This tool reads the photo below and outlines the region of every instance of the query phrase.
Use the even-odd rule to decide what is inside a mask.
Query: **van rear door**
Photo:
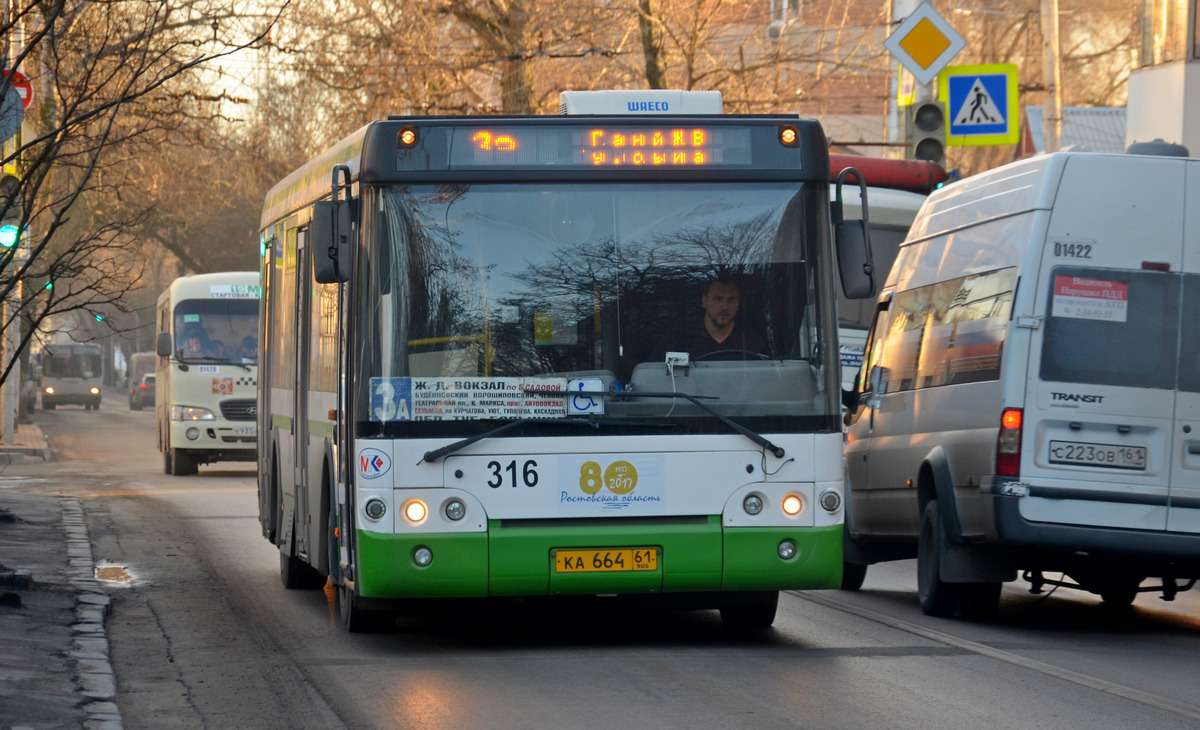
[[[1021,514],[1030,521],[1162,531],[1167,527],[1181,423],[1176,422],[1182,292],[1184,163],[1180,159],[1097,156],[1071,156],[1065,167],[1045,239],[1035,298],[1042,324],[1032,337],[1023,429],[1021,480],[1029,485],[1029,496],[1021,501]],[[1197,398],[1193,431],[1200,434],[1200,402]],[[1200,452],[1194,474],[1200,485]]]
[[[1183,244],[1183,305],[1181,321],[1180,354],[1173,462],[1167,527],[1169,531],[1200,533],[1200,163],[1190,160],[1186,165],[1184,205],[1185,213]]]

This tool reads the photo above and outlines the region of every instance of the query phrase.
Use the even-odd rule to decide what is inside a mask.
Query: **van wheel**
[[[961,583],[961,593],[959,607],[962,617],[970,619],[983,619],[991,616],[997,611],[1002,588],[1002,582]]]
[[[847,591],[856,591],[860,590],[864,582],[868,567],[867,565],[843,561],[843,572],[840,589]]]
[[[198,471],[195,463],[184,449],[172,448],[170,457],[171,469],[170,473],[175,476],[185,476],[193,474]]]
[[[961,589],[959,584],[945,582],[940,579],[940,560],[945,551],[945,536],[937,502],[931,500],[926,506],[922,516],[922,522],[918,545],[918,595],[921,608],[928,616],[950,617],[958,606]]]
[[[779,593],[775,590],[766,592],[751,592],[740,594],[734,594],[725,598],[726,603],[720,607],[720,614],[724,627],[731,629],[765,629],[772,625],[776,614]]]
[[[1114,576],[1101,583],[1098,592],[1104,604],[1112,608],[1126,608],[1132,605],[1137,596],[1139,586],[1143,579],[1139,576]]]

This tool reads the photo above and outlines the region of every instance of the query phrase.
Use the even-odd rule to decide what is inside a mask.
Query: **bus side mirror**
[[[169,332],[158,332],[156,340],[156,354],[161,357],[171,357],[171,337]]]
[[[309,230],[309,241],[314,268],[314,277],[317,283],[326,284],[349,281],[350,263],[350,242],[351,234],[349,200],[335,202],[326,200],[315,202]]]
[[[832,205],[832,216],[834,227],[834,239],[842,288],[846,297],[850,299],[862,299],[874,296],[876,289],[873,261],[868,229],[868,211],[866,186],[861,173],[856,169],[847,167],[838,174],[835,201]],[[842,185],[846,175],[855,175],[859,182],[862,213],[860,220],[845,220],[843,216]]]

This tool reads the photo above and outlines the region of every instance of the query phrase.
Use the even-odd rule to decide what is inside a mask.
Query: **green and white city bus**
[[[831,210],[828,149],[819,123],[790,116],[690,115],[682,92],[621,92],[607,101],[641,113],[518,117],[410,117],[373,121],[272,188],[263,212],[259,460],[260,519],[264,536],[280,547],[282,583],[289,588],[336,586],[340,617],[351,632],[369,629],[412,599],[637,594],[658,596],[669,606],[718,609],[728,624],[764,626],[773,622],[779,590],[838,587],[842,571],[843,487],[836,282],[851,296],[865,297],[874,287],[864,226]],[[704,327],[703,301],[714,279],[736,288],[736,326],[754,334],[704,352],[688,345]]]

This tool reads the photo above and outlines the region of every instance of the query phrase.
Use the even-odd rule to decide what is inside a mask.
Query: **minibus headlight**
[[[172,407],[170,415],[170,419],[174,421],[190,421],[215,420],[215,416],[211,410],[199,407],[183,406],[177,405]]]

